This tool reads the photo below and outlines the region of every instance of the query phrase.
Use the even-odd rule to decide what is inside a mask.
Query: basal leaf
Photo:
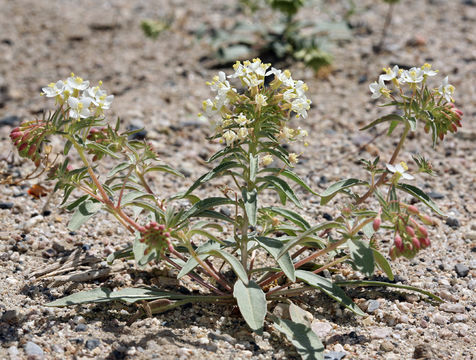
[[[279,255],[284,246],[283,242],[277,239],[266,237],[257,237],[256,240],[278,263],[280,267],[285,274],[290,280],[294,282],[296,281],[295,270],[291,257],[287,252],[283,256],[279,256]]]
[[[362,241],[357,239],[352,239],[347,242],[354,267],[365,275],[370,276],[373,274],[375,265],[374,264],[374,259],[373,252],[368,243]]]
[[[81,203],[76,209],[68,225],[68,229],[72,231],[76,231],[87,221],[101,209],[102,204],[98,202],[94,202],[90,200],[88,200]]]
[[[266,296],[260,286],[253,281],[249,281],[249,284],[244,284],[239,278],[234,285],[233,297],[237,300],[237,302],[241,313],[246,322],[251,329],[259,334],[263,333],[262,332],[267,309]]]
[[[219,250],[211,250],[207,252],[210,255],[217,256],[223,258],[231,267],[241,281],[246,285],[248,285],[249,281],[247,273],[243,267],[243,266],[239,260],[234,256],[223,250],[217,249]]]

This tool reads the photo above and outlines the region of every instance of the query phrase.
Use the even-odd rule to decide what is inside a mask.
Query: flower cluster
[[[42,95],[55,98],[58,105],[67,105],[69,117],[73,119],[87,118],[91,116],[98,116],[102,115],[104,111],[109,109],[114,97],[113,95],[107,95],[106,91],[101,89],[102,82],[100,81],[97,86],[90,87],[90,82],[72,74],[65,80],[60,80],[55,83],[51,83],[46,87],[42,88]]]
[[[13,129],[10,133],[10,138],[15,146],[18,150],[20,156],[31,159],[38,168],[41,160],[40,151],[41,144],[43,140],[47,135],[48,129],[45,121],[38,120],[38,121],[27,122],[22,124],[18,127]]]
[[[159,224],[156,222],[152,221],[144,227],[140,227],[140,231],[141,235],[140,242],[148,244],[148,249],[146,249],[145,254],[146,254],[155,249],[159,255],[163,250],[168,249],[172,252],[173,248],[171,241],[171,237],[170,233],[163,224]]]
[[[408,180],[413,180],[414,178],[413,176],[407,173],[408,169],[408,167],[405,162],[404,163],[403,161],[396,165],[388,164],[386,166],[388,171],[389,171],[394,174],[393,177],[393,182],[396,183],[398,182],[400,178],[402,178]]]
[[[418,251],[431,245],[427,229],[415,220],[413,216],[418,216],[421,222],[426,225],[434,225],[434,223],[428,215],[421,213],[415,205],[400,204],[407,209],[402,214],[398,214],[394,222],[395,233],[393,246],[390,249],[389,254],[392,259],[402,256],[409,258],[414,257]]]
[[[311,102],[305,95],[308,88],[305,82],[293,80],[288,70],[283,71],[273,68],[269,69],[271,65],[263,63],[258,58],[251,61],[237,62],[234,66],[235,72],[227,77],[223,71],[214,77],[212,81],[207,83],[216,96],[203,102],[203,109],[207,117],[221,116],[215,123],[217,132],[221,134],[221,141],[230,146],[239,140],[245,140],[256,128],[257,122],[261,114],[279,113],[281,120],[279,127],[279,138],[286,141],[303,140],[307,135],[307,131],[300,129],[292,129],[286,126],[286,122],[292,113],[297,117],[306,118]],[[232,87],[228,79],[240,79],[241,84],[245,89],[242,95],[237,89]],[[273,76],[272,81],[266,86],[268,76]]]

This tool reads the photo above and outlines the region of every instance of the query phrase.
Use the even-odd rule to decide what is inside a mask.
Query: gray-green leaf
[[[373,252],[368,243],[362,241],[357,239],[352,239],[347,242],[350,252],[351,257],[353,261],[353,264],[357,270],[361,272],[366,276],[370,276],[373,274],[375,266]]]
[[[252,281],[250,281],[246,286],[241,280],[237,280],[234,286],[233,296],[236,298],[241,314],[250,328],[257,333],[262,333],[265,316],[267,311],[267,304],[265,295],[259,285]]]
[[[261,246],[277,261],[280,267],[284,273],[290,280],[294,282],[296,281],[295,270],[292,260],[288,252],[281,256],[279,255],[284,246],[283,242],[277,239],[266,237],[257,237],[256,239]]]
[[[258,194],[256,188],[249,192],[246,188],[242,188],[242,193],[246,214],[248,218],[249,224],[253,226],[256,226],[257,220],[257,200],[258,202],[257,196]]]
[[[90,200],[88,200],[81,203],[76,209],[68,225],[68,230],[75,231],[79,229],[81,225],[82,225],[87,221],[101,209],[102,204],[98,202],[94,202]]]

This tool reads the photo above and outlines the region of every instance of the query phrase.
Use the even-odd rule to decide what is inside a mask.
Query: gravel
[[[395,145],[395,137],[381,136],[368,147],[359,148],[379,132],[357,133],[360,127],[387,112],[370,101],[367,84],[377,79],[381,68],[390,64],[416,65],[430,62],[456,86],[455,99],[465,114],[462,129],[433,150],[430,138],[418,133],[408,140],[400,158],[407,161],[413,174],[417,169],[410,157],[419,151],[431,160],[437,176],[430,178],[417,174],[413,184],[432,192],[433,200],[448,217],[435,216],[439,227],[429,228],[432,246],[420,252],[414,260],[399,259],[390,263],[400,283],[419,287],[443,297],[445,304],[425,302],[425,296],[400,290],[379,288],[348,290],[353,299],[367,311],[368,317],[356,317],[317,291],[300,297],[313,317],[329,359],[472,359],[474,347],[471,335],[476,333],[476,271],[474,260],[476,248],[476,203],[474,198],[476,178],[475,101],[474,39],[470,31],[476,19],[476,8],[468,2],[409,1],[396,4],[384,51],[375,55],[371,48],[378,40],[387,7],[386,3],[368,0],[356,2],[359,10],[349,18],[354,32],[353,42],[340,44],[334,49],[335,63],[328,77],[317,76],[298,64],[273,64],[277,67],[289,66],[294,78],[306,80],[313,103],[309,118],[298,124],[310,132],[309,147],[292,149],[304,159],[295,169],[319,193],[339,179],[366,176],[356,159],[372,159],[378,153],[384,163],[389,159],[388,149]],[[9,131],[21,121],[42,117],[41,110],[54,104],[37,95],[43,85],[67,76],[72,71],[95,82],[102,79],[107,90],[116,95],[109,118],[121,117],[122,127],[145,125],[146,136],[165,162],[184,170],[185,180],[152,173],[153,184],[167,196],[184,190],[208,169],[203,161],[219,147],[204,140],[211,131],[196,120],[202,101],[211,95],[205,83],[219,70],[204,67],[203,59],[211,53],[205,42],[192,35],[200,26],[227,28],[245,15],[236,12],[236,0],[217,2],[185,2],[181,0],[146,2],[87,0],[72,4],[67,1],[0,0],[0,138],[0,152],[10,160]],[[121,269],[101,279],[79,283],[30,279],[31,273],[52,265],[74,250],[96,256],[123,248],[134,240],[120,232],[113,218],[103,213],[74,233],[66,229],[70,215],[59,207],[61,200],[55,193],[51,198],[33,199],[26,191],[37,182],[51,190],[54,184],[37,178],[18,185],[0,185],[0,267],[0,358],[58,358],[231,359],[298,359],[298,355],[286,339],[268,326],[262,336],[252,334],[231,306],[195,305],[129,322],[136,308],[102,304],[55,309],[45,308],[45,303],[74,292],[104,286],[111,288],[150,285],[169,270],[160,266],[143,271],[126,261],[113,263]],[[336,207],[344,204],[342,195],[323,207],[318,199],[300,191],[306,218],[312,225],[337,215]],[[155,42],[144,38],[138,25],[143,18],[157,18],[158,11],[174,19],[170,29]],[[16,179],[33,171],[31,165],[15,156],[12,162],[0,161],[2,180],[10,174]],[[392,236],[382,230],[376,235],[376,245],[386,253]],[[218,193],[214,185],[196,192],[199,197]],[[342,2],[328,2],[327,8],[343,13]],[[317,10],[313,8],[299,16],[315,20]],[[179,284],[194,291],[196,284],[182,279]],[[276,205],[275,196],[264,200]],[[360,276],[351,271],[345,277]]]

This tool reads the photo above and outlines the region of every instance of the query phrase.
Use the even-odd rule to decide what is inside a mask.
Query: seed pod
[[[416,250],[420,249],[420,243],[418,239],[419,238],[413,237],[412,239],[412,243],[415,250],[416,248]]]
[[[380,227],[381,223],[381,218],[382,217],[378,216],[374,219],[373,223],[373,227],[374,231],[378,231]]]

